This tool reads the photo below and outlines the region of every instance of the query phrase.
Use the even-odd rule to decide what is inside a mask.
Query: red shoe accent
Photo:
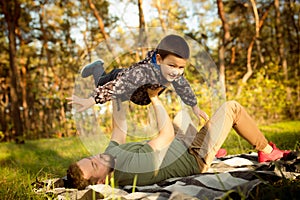
[[[215,156],[216,158],[220,158],[226,156],[227,152],[226,149],[220,148]]]
[[[268,162],[277,160],[285,156],[289,153],[291,152],[288,150],[282,150],[278,149],[274,143],[270,142],[269,141],[269,145],[273,148],[273,151],[269,154],[267,154],[261,151],[258,152],[258,162]]]

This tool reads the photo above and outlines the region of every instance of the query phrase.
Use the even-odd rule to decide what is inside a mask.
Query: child
[[[120,99],[122,101],[130,100],[136,104],[141,105],[146,105],[150,103],[150,100],[147,93],[147,88],[151,88],[154,89],[160,87],[164,88],[160,93],[167,87],[172,84],[176,92],[180,97],[184,103],[192,107],[194,113],[198,118],[202,117],[206,122],[208,119],[208,115],[197,106],[197,99],[187,80],[183,76],[185,66],[190,54],[188,45],[182,37],[175,35],[169,35],[162,39],[155,50],[150,51],[145,59],[139,62],[134,64],[130,68],[116,69],[112,70],[109,74],[104,74],[103,61],[99,60],[84,67],[81,73],[83,78],[93,75],[96,87],[93,96],[95,103],[99,103],[101,104],[116,98]]]

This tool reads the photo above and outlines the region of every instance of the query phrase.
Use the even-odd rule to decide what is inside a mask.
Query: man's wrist
[[[159,100],[158,96],[154,96],[156,97],[151,97],[150,99],[152,103],[159,103],[160,102],[160,98]]]

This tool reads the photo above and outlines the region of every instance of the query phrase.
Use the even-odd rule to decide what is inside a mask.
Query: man
[[[268,142],[264,136],[259,130],[254,121],[248,114],[240,104],[234,101],[230,101],[223,104],[198,132],[190,125],[184,137],[177,137],[171,120],[158,96],[161,88],[154,90],[147,90],[155,112],[159,134],[154,138],[147,142],[125,143],[127,131],[126,121],[124,108],[118,109],[113,104],[113,130],[110,143],[104,153],[89,158],[85,158],[73,164],[69,167],[67,176],[69,180],[75,188],[82,189],[91,184],[104,183],[107,176],[109,176],[113,173],[115,185],[132,185],[136,176],[137,178],[136,185],[147,185],[156,183],[169,178],[187,176],[201,173],[207,171],[217,152],[225,140],[231,128],[232,128],[258,150],[258,156],[259,162],[265,162],[279,159],[289,152],[277,149],[275,145]],[[75,104],[79,104],[75,99],[69,103]]]

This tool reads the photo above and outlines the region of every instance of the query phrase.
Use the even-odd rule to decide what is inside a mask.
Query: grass
[[[281,122],[272,124],[267,126],[268,125],[261,126],[259,127],[262,132],[268,140],[274,142],[279,149],[284,149],[299,150],[300,148],[300,121],[289,121],[287,122]],[[222,147],[223,148],[227,149],[228,154],[232,154],[245,153],[255,151],[249,143],[240,137],[233,129],[228,136],[227,140],[225,142]]]
[[[81,143],[79,139],[75,137],[70,138],[54,139],[44,139],[32,141],[28,141],[24,144],[20,145],[13,143],[0,143],[0,173],[2,177],[0,181],[0,199],[39,199],[39,197],[32,192],[30,185],[37,177],[42,180],[50,178],[55,178],[64,176],[67,168],[70,163],[85,156],[89,156],[88,152]]]
[[[28,141],[24,144],[6,143],[0,143],[0,173],[2,178],[0,180],[0,199],[46,199],[33,193],[30,185],[37,177],[41,180],[65,176],[67,167],[70,163],[90,154],[85,148],[78,137],[69,137],[71,138],[49,139],[45,139]],[[283,122],[260,127],[263,132],[269,140],[277,144],[278,148],[291,149],[299,149],[300,145],[300,121],[293,121],[291,122]],[[253,151],[252,147],[235,133],[231,132],[223,146],[231,154],[243,153]],[[99,152],[104,150],[104,147],[99,146]]]

